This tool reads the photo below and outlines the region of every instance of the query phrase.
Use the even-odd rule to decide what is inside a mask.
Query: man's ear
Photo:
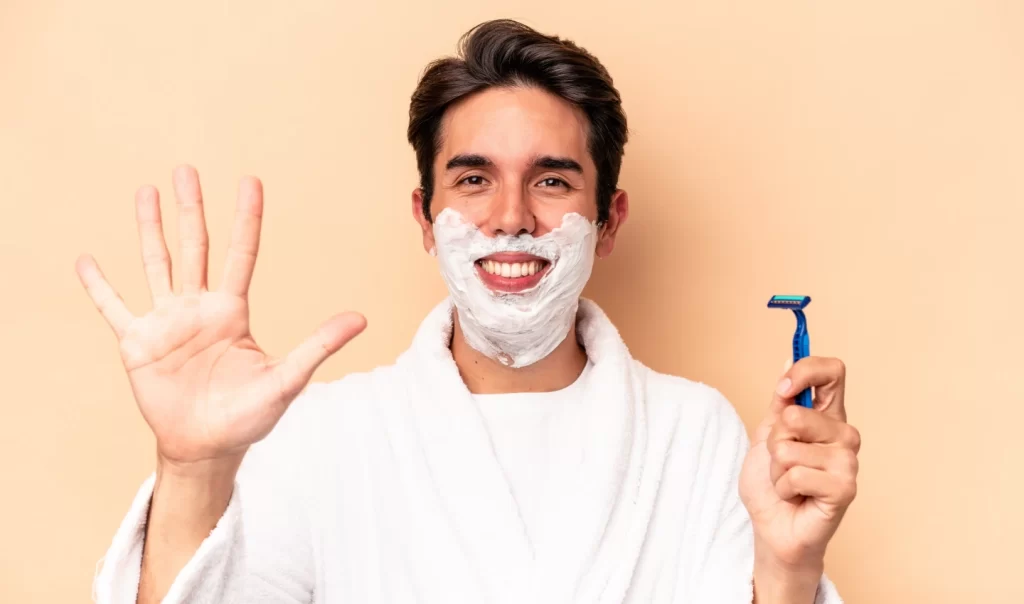
[[[423,203],[424,196],[422,188],[416,188],[412,193],[412,209],[414,218],[421,228],[424,250],[433,255],[435,252],[435,244],[433,230],[431,222],[424,213]]]
[[[598,234],[598,240],[596,248],[596,254],[598,258],[604,258],[612,253],[618,230],[627,220],[629,212],[629,200],[626,191],[619,189],[613,194],[610,205],[608,219],[602,226]]]

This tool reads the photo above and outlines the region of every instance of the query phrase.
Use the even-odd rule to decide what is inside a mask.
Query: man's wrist
[[[157,452],[156,479],[175,484],[190,485],[197,487],[227,482],[233,482],[241,463],[244,453],[215,459],[187,462],[182,462],[170,459]]]
[[[150,524],[169,525],[187,534],[194,531],[193,540],[197,535],[205,537],[217,522],[230,501],[241,458],[229,459],[184,465],[158,458],[154,488],[150,509]]]
[[[789,563],[778,558],[765,548],[755,545],[754,581],[754,604],[813,604],[824,570],[824,560],[795,564]]]

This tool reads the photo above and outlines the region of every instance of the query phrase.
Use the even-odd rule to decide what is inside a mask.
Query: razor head
[[[804,309],[811,301],[811,297],[807,296],[781,295],[776,295],[771,298],[767,304],[768,308],[782,308],[796,310]]]

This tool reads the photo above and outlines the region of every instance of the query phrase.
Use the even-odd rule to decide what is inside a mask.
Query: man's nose
[[[505,234],[514,236],[524,234],[533,233],[536,227],[536,221],[531,209],[525,192],[519,187],[511,187],[498,192],[489,221],[491,229],[494,235]]]

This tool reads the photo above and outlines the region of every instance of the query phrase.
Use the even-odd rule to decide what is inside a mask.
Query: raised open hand
[[[365,328],[365,319],[357,313],[343,313],[333,317],[283,359],[275,360],[262,351],[250,334],[248,292],[259,245],[263,200],[261,182],[249,177],[240,182],[235,223],[221,285],[215,292],[207,289],[208,240],[198,175],[192,167],[182,166],[174,170],[173,179],[180,219],[180,293],[173,292],[170,259],[163,232],[158,190],[143,186],[136,195],[136,209],[142,255],[154,306],[146,315],[135,317],[106,280],[92,256],[81,256],[75,267],[86,290],[119,339],[121,354],[138,406],[157,439],[158,452],[164,459],[181,464],[242,456],[248,446],[267,435],[322,362]]]

